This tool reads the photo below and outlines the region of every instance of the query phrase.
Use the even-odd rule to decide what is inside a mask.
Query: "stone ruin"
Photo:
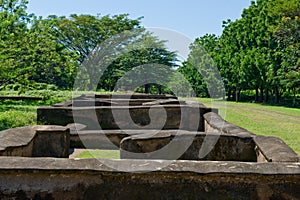
[[[218,110],[209,108],[197,102],[181,101],[172,96],[160,95],[83,95],[77,98],[48,107],[38,107],[38,126],[16,128],[0,132],[0,199],[300,199],[300,160],[298,155],[279,138],[273,137],[258,136],[242,128],[227,122],[218,115]],[[111,149],[120,151],[120,159],[69,159],[69,154],[75,149],[87,148],[92,149]]]

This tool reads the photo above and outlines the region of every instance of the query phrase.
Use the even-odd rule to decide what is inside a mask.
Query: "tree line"
[[[72,89],[74,84],[75,79],[85,61],[96,51],[102,51],[112,58],[108,60],[109,64],[95,88],[92,87],[94,80],[93,80],[96,68],[90,67],[84,73],[88,81],[85,81],[87,89],[100,89],[108,91],[113,91],[117,81],[127,72],[131,70],[135,67],[149,63],[157,63],[166,65],[170,68],[174,67],[176,59],[175,52],[168,51],[165,47],[165,42],[160,40],[144,29],[141,25],[141,18],[135,19],[130,19],[128,14],[123,14],[112,16],[103,16],[81,15],[73,14],[68,17],[51,15],[46,18],[39,17],[33,14],[27,13],[28,0],[0,0],[0,89],[16,89],[20,90],[45,88]],[[119,34],[126,38],[121,45],[111,46],[110,52],[107,50],[100,49],[99,44],[104,43]],[[161,92],[162,88],[153,84],[149,83],[138,90],[149,93],[151,88],[158,88]],[[122,45],[127,48],[127,51],[123,50],[121,55],[114,59],[114,51],[120,51]],[[133,48],[134,43],[139,48]]]
[[[177,54],[165,48],[165,43],[145,30],[141,23],[141,18],[135,19],[130,19],[128,14],[123,14],[112,16],[103,16],[81,15],[73,14],[68,17],[54,15],[43,18],[27,12],[28,0],[0,0],[0,89],[13,89],[18,90],[47,88],[60,89],[72,89],[76,78],[83,72],[82,68],[90,54],[95,54],[104,51],[111,59],[105,60],[108,65],[99,80],[93,80],[98,68],[87,68],[80,77],[86,83],[85,88],[112,91],[116,89],[117,82],[128,72],[139,66],[145,67],[149,64],[154,63],[158,64],[155,70],[144,70],[143,74],[137,71],[133,75],[140,75],[145,78],[163,79],[169,84],[146,83],[143,87],[133,88],[140,92],[151,93],[172,93],[175,89],[178,94],[186,95],[193,92],[198,97],[226,97],[230,100],[240,101],[242,93],[252,95],[255,102],[268,102],[271,98],[277,104],[284,95],[291,95],[295,99],[300,89],[300,0],[260,0],[252,1],[250,6],[243,10],[241,18],[234,21],[228,20],[223,22],[223,30],[221,35],[207,34],[196,39],[190,46],[191,51],[187,60],[177,67]],[[116,39],[117,34],[125,34],[126,40],[110,52],[98,45]],[[224,86],[226,93],[217,93],[208,85]],[[184,77],[177,75],[163,76],[170,71],[180,72]],[[133,84],[138,81],[133,78],[126,82]],[[124,52],[117,57],[114,50]],[[190,84],[193,91],[186,91]],[[125,46],[127,50],[121,49]]]
[[[203,64],[206,59],[206,55],[197,53],[203,48],[209,54],[214,61],[214,65],[218,68],[225,86],[227,96],[229,100],[241,101],[241,91],[253,93],[253,97],[256,102],[268,102],[272,96],[273,102],[278,103],[283,95],[290,94],[295,98],[300,89],[300,0],[258,0],[252,2],[248,8],[243,10],[241,18],[234,21],[228,20],[223,22],[223,31],[220,37],[213,34],[207,34],[201,37],[197,38],[191,46],[191,53],[187,61],[179,69],[192,84],[198,96],[209,96],[206,84],[205,77],[198,76],[195,72],[195,66],[206,71]],[[195,60],[202,60],[196,63]]]

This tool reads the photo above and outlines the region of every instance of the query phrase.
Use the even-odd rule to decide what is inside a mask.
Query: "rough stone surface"
[[[176,133],[172,132],[168,133],[160,133],[154,136],[147,138],[141,138],[138,135],[125,138],[121,142],[121,159],[167,159],[172,160],[176,159],[183,160],[201,160],[224,161],[243,161],[256,162],[257,160],[255,149],[255,143],[251,137],[240,137],[234,136],[199,133],[195,133],[180,131]],[[162,148],[168,148],[166,151]],[[182,152],[181,154],[177,154],[177,152]]]
[[[28,157],[32,156],[33,140],[36,134],[34,129],[31,127],[24,127],[20,128],[17,128],[5,130],[0,132],[0,156],[23,156]]]
[[[33,141],[33,147],[32,156],[35,157],[50,157],[67,158],[69,157],[70,141],[70,131],[68,128],[64,127],[60,127],[56,126],[57,127],[49,126],[43,126],[36,129],[36,131],[37,136]]]
[[[131,171],[137,169],[139,173],[131,173],[117,172],[103,164],[105,160],[80,160],[56,159],[6,158],[2,157],[0,160],[0,193],[1,199],[120,199],[237,199],[300,199],[300,165],[292,163],[287,164],[283,163],[252,163],[230,162],[207,162],[176,161],[163,168],[159,168],[167,161],[123,160],[118,161],[114,160],[110,161],[110,165],[122,167],[126,168]],[[148,172],[150,166],[157,166],[157,171]]]
[[[209,132],[218,133],[229,135],[235,135],[241,137],[252,137],[256,145],[257,158],[257,162],[299,162],[299,156],[287,145],[279,138],[271,137],[256,136],[256,135],[238,126],[228,123],[217,114],[212,112],[204,114],[205,124],[205,132]]]
[[[70,138],[70,147],[73,148],[78,148],[99,149],[103,149],[114,150],[119,149],[120,144],[121,140],[129,136],[130,136],[126,130],[126,132],[121,130],[82,130],[84,131],[79,131],[76,133],[71,133]],[[134,132],[130,133],[134,135]]]
[[[253,138],[257,146],[257,150],[259,155],[261,156],[261,160],[265,159],[268,162],[299,162],[299,158],[297,154],[287,145],[281,139],[274,137],[257,136]]]
[[[0,156],[10,156],[33,157],[46,157],[50,156],[55,157],[68,157],[70,137],[69,139],[69,129],[65,127],[57,126],[29,126],[25,127],[5,130],[0,132]]]
[[[171,105],[175,104],[176,105],[180,104],[182,105],[186,105],[185,101],[179,101],[175,99],[164,99],[162,100],[157,100],[144,103],[142,105],[146,106],[161,105]]]
[[[235,135],[243,137],[243,136],[247,137],[251,136],[255,136],[256,135],[250,132],[245,129],[230,123],[229,123],[216,113],[212,112],[210,112],[205,114],[204,113],[205,125],[205,132],[216,133],[227,134],[231,135]]]

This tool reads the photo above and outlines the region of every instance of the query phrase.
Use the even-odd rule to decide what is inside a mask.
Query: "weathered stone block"
[[[0,156],[9,156],[32,157],[68,157],[70,137],[69,139],[69,129],[65,127],[55,126],[30,126],[26,127],[5,130],[0,132]]]
[[[257,148],[256,149],[261,161],[274,162],[299,162],[298,155],[287,145],[280,139],[275,137],[257,136],[253,138],[257,146]]]
[[[0,156],[19,156],[30,157],[32,156],[33,140],[36,135],[35,130],[33,127],[24,127],[20,128],[17,128],[5,130],[0,132]]]
[[[204,114],[205,126],[205,132],[210,133],[218,133],[232,135],[236,135],[241,137],[245,136],[246,137],[254,136],[256,135],[250,132],[245,129],[233,124],[229,123],[226,121],[220,116],[215,112],[209,112]]]
[[[125,138],[121,141],[121,159],[167,159],[171,160],[175,159],[182,160],[201,160],[224,161],[237,161],[256,162],[257,160],[255,149],[255,144],[252,137],[243,137],[224,135],[198,133],[184,132],[177,132],[177,137],[175,132],[170,132],[167,134],[164,132],[148,138],[141,138],[138,135]],[[177,152],[180,152],[181,150],[182,154],[178,155]],[[166,147],[166,151],[160,150]]]
[[[69,157],[70,141],[70,133],[69,129],[65,127],[51,126],[40,126],[40,127],[36,129],[36,137],[33,141],[33,147],[32,156],[35,157],[50,157],[67,158]]]

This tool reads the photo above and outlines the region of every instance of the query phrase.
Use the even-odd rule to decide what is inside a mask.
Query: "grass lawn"
[[[75,158],[96,158],[113,159],[120,159],[120,151],[116,150],[88,150],[84,151]]]
[[[31,104],[30,102],[16,101],[12,101],[6,100],[8,101],[0,101],[0,130],[1,130],[23,126],[32,125],[36,124],[36,111],[37,105],[35,104]]]
[[[280,138],[300,155],[300,109],[274,106],[250,103],[239,103],[231,102],[219,103],[216,101],[214,101],[212,106],[220,108],[222,113],[226,113],[222,116],[229,122],[245,128],[249,131],[253,133],[258,135],[271,136],[279,137]],[[211,99],[199,99],[197,100],[209,107],[211,106]]]
[[[22,101],[4,100],[0,100],[0,130],[3,130],[11,128],[19,127],[23,126],[36,125],[37,111],[38,106],[50,105],[67,100],[72,98],[72,91],[54,91],[45,90],[41,91],[29,91],[26,93],[19,96],[27,96],[43,97],[44,100],[34,101]],[[17,92],[11,91],[0,91],[0,95],[7,96],[18,96]]]

